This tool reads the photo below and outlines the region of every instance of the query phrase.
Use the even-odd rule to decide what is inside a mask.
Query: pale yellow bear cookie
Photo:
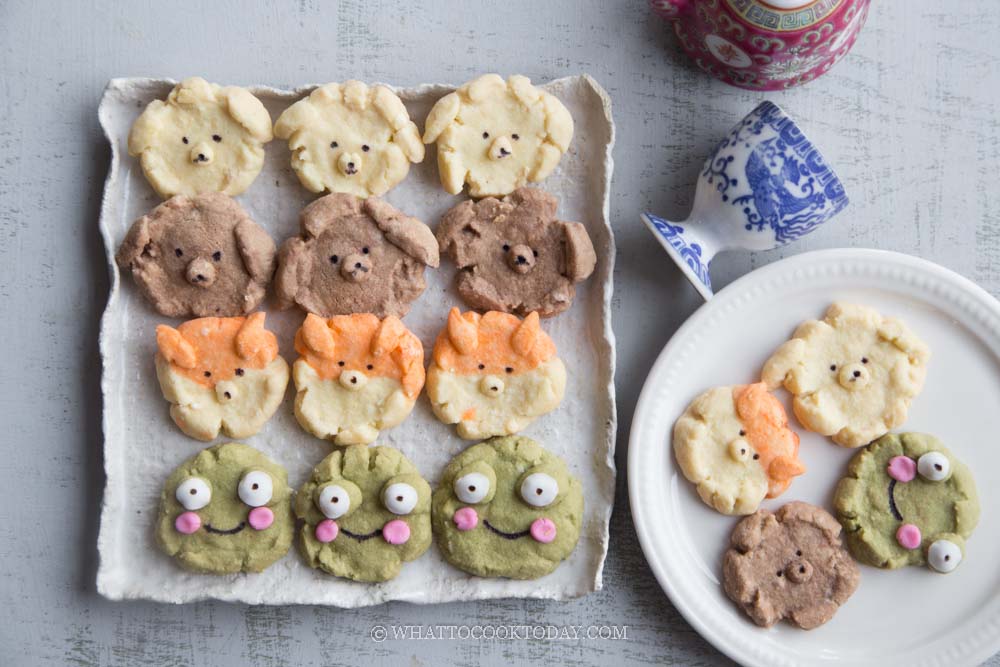
[[[363,198],[384,193],[402,181],[408,174],[410,162],[418,163],[423,160],[425,151],[417,128],[399,97],[385,86],[369,87],[359,81],[348,81],[343,84],[331,83],[320,87],[285,110],[274,125],[277,138],[288,140],[292,166],[303,186],[315,193],[327,191],[352,194]]]
[[[533,86],[528,78],[518,75],[511,76],[506,82],[497,74],[487,74],[465,84],[436,102],[427,119],[423,139],[426,144],[437,142],[439,172],[442,185],[447,192],[457,195],[468,182],[471,197],[504,196],[529,182],[540,182],[552,172],[567,149],[573,136],[573,120],[567,109],[556,97]]]
[[[233,86],[221,87],[198,77],[192,77],[181,82],[172,89],[165,101],[155,100],[150,103],[132,126],[128,139],[128,154],[139,158],[146,178],[159,195],[165,199],[179,194],[191,197],[208,192],[218,192],[235,196],[245,191],[263,168],[265,153],[263,145],[272,139],[271,119],[263,104],[246,89]]]
[[[289,379],[288,365],[278,353],[277,340],[273,333],[264,329],[265,313],[257,312],[247,317],[201,318],[187,321],[175,328],[160,324],[156,330],[158,352],[155,359],[158,380],[164,397],[171,403],[170,415],[186,436],[209,442],[221,433],[233,438],[245,438],[257,433],[280,405]]]
[[[809,320],[799,326],[790,340],[781,345],[764,366],[762,380],[771,388],[782,386],[794,395],[793,409],[800,423],[807,429],[830,437],[843,447],[862,447],[906,421],[910,401],[923,389],[930,351],[899,319],[883,317],[871,307],[835,302],[827,311],[823,320]]]
[[[481,315],[471,311],[463,314],[456,308],[451,309],[445,329],[439,334],[433,350],[433,360],[427,372],[427,391],[435,416],[445,424],[457,424],[458,435],[466,440],[516,434],[537,418],[555,409],[564,397],[566,383],[566,368],[557,356],[555,344],[541,328],[538,313],[532,312],[523,321],[514,315],[493,311]]]
[[[380,431],[396,426],[410,414],[424,383],[423,347],[419,339],[396,317],[389,316],[381,320],[373,314],[363,313],[323,318],[309,313],[295,337],[295,347],[301,356],[293,365],[293,376],[296,389],[295,414],[301,426],[316,437],[330,440],[339,445],[369,444],[377,438]]]

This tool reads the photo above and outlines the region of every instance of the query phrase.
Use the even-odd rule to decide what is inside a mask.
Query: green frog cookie
[[[223,574],[243,572],[260,572],[284,556],[291,546],[294,528],[291,512],[291,490],[288,485],[286,470],[252,447],[238,443],[226,443],[207,448],[184,462],[168,477],[161,494],[155,537],[160,548],[186,569],[198,572]]]
[[[295,503],[295,514],[302,523],[299,533],[299,549],[309,565],[333,575],[363,582],[383,582],[397,577],[403,563],[416,559],[429,548],[431,541],[431,523],[430,518],[431,488],[410,461],[398,450],[384,446],[353,445],[333,452],[315,467],[309,479],[298,492]]]
[[[509,436],[493,438],[468,448],[449,463],[434,494],[432,515],[438,544],[446,560],[457,568],[479,576],[533,579],[549,574],[574,550],[580,534],[584,502],[580,481],[570,475],[564,462],[541,447],[537,442],[525,437]]]
[[[907,565],[929,565],[935,572],[948,573],[955,569],[964,557],[965,541],[972,533],[978,521],[980,510],[975,483],[969,469],[959,461],[933,436],[916,433],[902,433],[883,436],[858,453],[850,462],[847,476],[840,481],[835,492],[835,506],[838,517],[844,528],[847,545],[858,560],[877,567],[893,569]]]

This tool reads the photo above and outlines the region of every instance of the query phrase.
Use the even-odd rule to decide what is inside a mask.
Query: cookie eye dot
[[[183,250],[180,248],[175,248],[175,256],[178,257],[182,257],[183,255]]]
[[[739,434],[741,437],[746,435],[746,431],[742,429],[739,432]]]
[[[505,372],[509,374],[512,373],[514,369],[511,367],[506,367],[505,370]]]
[[[193,495],[197,495],[198,492],[196,488],[192,488],[189,493],[193,496]]]
[[[831,364],[829,368],[830,368],[831,371],[836,371],[837,367],[835,364]]]
[[[204,373],[204,377],[211,377],[212,373],[209,371],[205,371]]]
[[[539,252],[537,250],[533,250],[533,254],[536,259],[539,255]]]
[[[760,456],[759,454],[755,453],[752,458],[755,460],[759,460]]]
[[[342,367],[345,365],[345,361],[341,360],[342,361],[338,361],[338,366]]]
[[[783,576],[783,572],[779,570],[779,571],[776,572],[776,576],[778,577],[782,577]]]
[[[362,145],[362,151],[365,152],[369,152],[370,148],[370,146],[366,144],[367,145]]]
[[[334,254],[330,256],[329,261],[333,264],[337,264],[339,260],[338,256]]]
[[[370,251],[369,247],[363,247],[362,249],[362,253],[365,254],[369,254],[370,252]]]
[[[186,145],[187,143],[188,145],[189,141],[187,137],[185,136],[183,137],[182,138],[182,143]]]
[[[221,251],[215,251],[212,255],[212,259],[217,262],[221,261],[222,255]]]
[[[483,370],[485,369],[485,365],[481,363],[478,365],[479,370]]]
[[[502,248],[504,252],[508,252],[510,249],[510,245],[505,243],[506,244],[503,244]]]
[[[520,138],[518,134],[517,135],[516,133],[511,135],[511,138],[516,141]]]
[[[212,138],[214,142],[218,143],[222,141],[222,137],[220,135],[214,134],[213,133]]]
[[[803,553],[801,550],[797,550],[796,552],[796,556],[799,557],[800,557],[804,554]]]
[[[338,148],[339,146],[338,142],[337,141],[333,141],[330,143],[330,147],[334,149]]]
[[[489,137],[489,133],[485,131],[482,134],[482,138],[484,139],[488,139]]]
[[[373,370],[374,366],[372,364],[368,364],[366,367],[367,370]]]
[[[245,372],[243,368],[236,368],[234,373],[238,376],[243,376]]]
[[[468,488],[469,492],[473,492],[474,493],[476,489],[475,485],[469,485]]]
[[[862,357],[861,362],[863,364],[867,364],[868,362],[869,361],[867,357]]]

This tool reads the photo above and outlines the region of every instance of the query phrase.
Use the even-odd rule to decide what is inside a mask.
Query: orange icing
[[[322,379],[337,379],[344,370],[359,371],[369,377],[389,377],[400,381],[405,394],[412,399],[418,395],[424,384],[423,347],[419,340],[398,318],[390,316],[381,321],[374,315],[369,313],[337,316],[325,320],[310,312],[295,336],[295,349]]]
[[[734,400],[737,414],[745,429],[747,438],[760,457],[759,462],[769,480],[768,498],[776,497],[785,491],[791,483],[792,478],[805,472],[805,467],[798,458],[799,436],[789,428],[787,415],[779,400],[768,391],[765,382],[735,387]]]
[[[506,375],[509,367],[512,373],[520,373],[532,370],[556,356],[556,348],[550,337],[541,330],[537,313],[532,313],[523,321],[514,315],[493,311],[480,315],[474,312],[461,313],[454,307],[449,314],[449,322],[438,336],[433,351],[434,362],[444,371],[465,375]]]
[[[278,343],[273,333],[264,329],[265,312],[257,312],[247,317],[216,318],[212,317],[189,320],[174,328],[164,325],[157,325],[156,336],[160,356],[169,362],[173,370],[204,386],[214,387],[217,382],[234,378],[238,369],[262,369],[278,356]]]

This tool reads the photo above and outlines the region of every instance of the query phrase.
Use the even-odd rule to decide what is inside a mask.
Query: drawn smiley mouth
[[[895,479],[891,479],[888,486],[888,498],[890,513],[898,520],[902,522],[903,518],[896,503],[894,493],[897,482]]]
[[[364,541],[375,537],[381,535],[383,529],[378,528],[371,532],[366,534],[362,534],[354,533],[346,529],[341,527],[340,532],[358,541]]]
[[[509,540],[513,540],[530,535],[530,530],[526,530],[514,533],[508,533],[497,528],[490,524],[488,520],[484,520],[484,525],[491,531],[496,534]]]
[[[215,528],[209,524],[205,524],[206,531],[214,534],[225,535],[232,535],[240,532],[247,526],[246,522],[240,522],[237,526],[231,529],[224,530]]]

